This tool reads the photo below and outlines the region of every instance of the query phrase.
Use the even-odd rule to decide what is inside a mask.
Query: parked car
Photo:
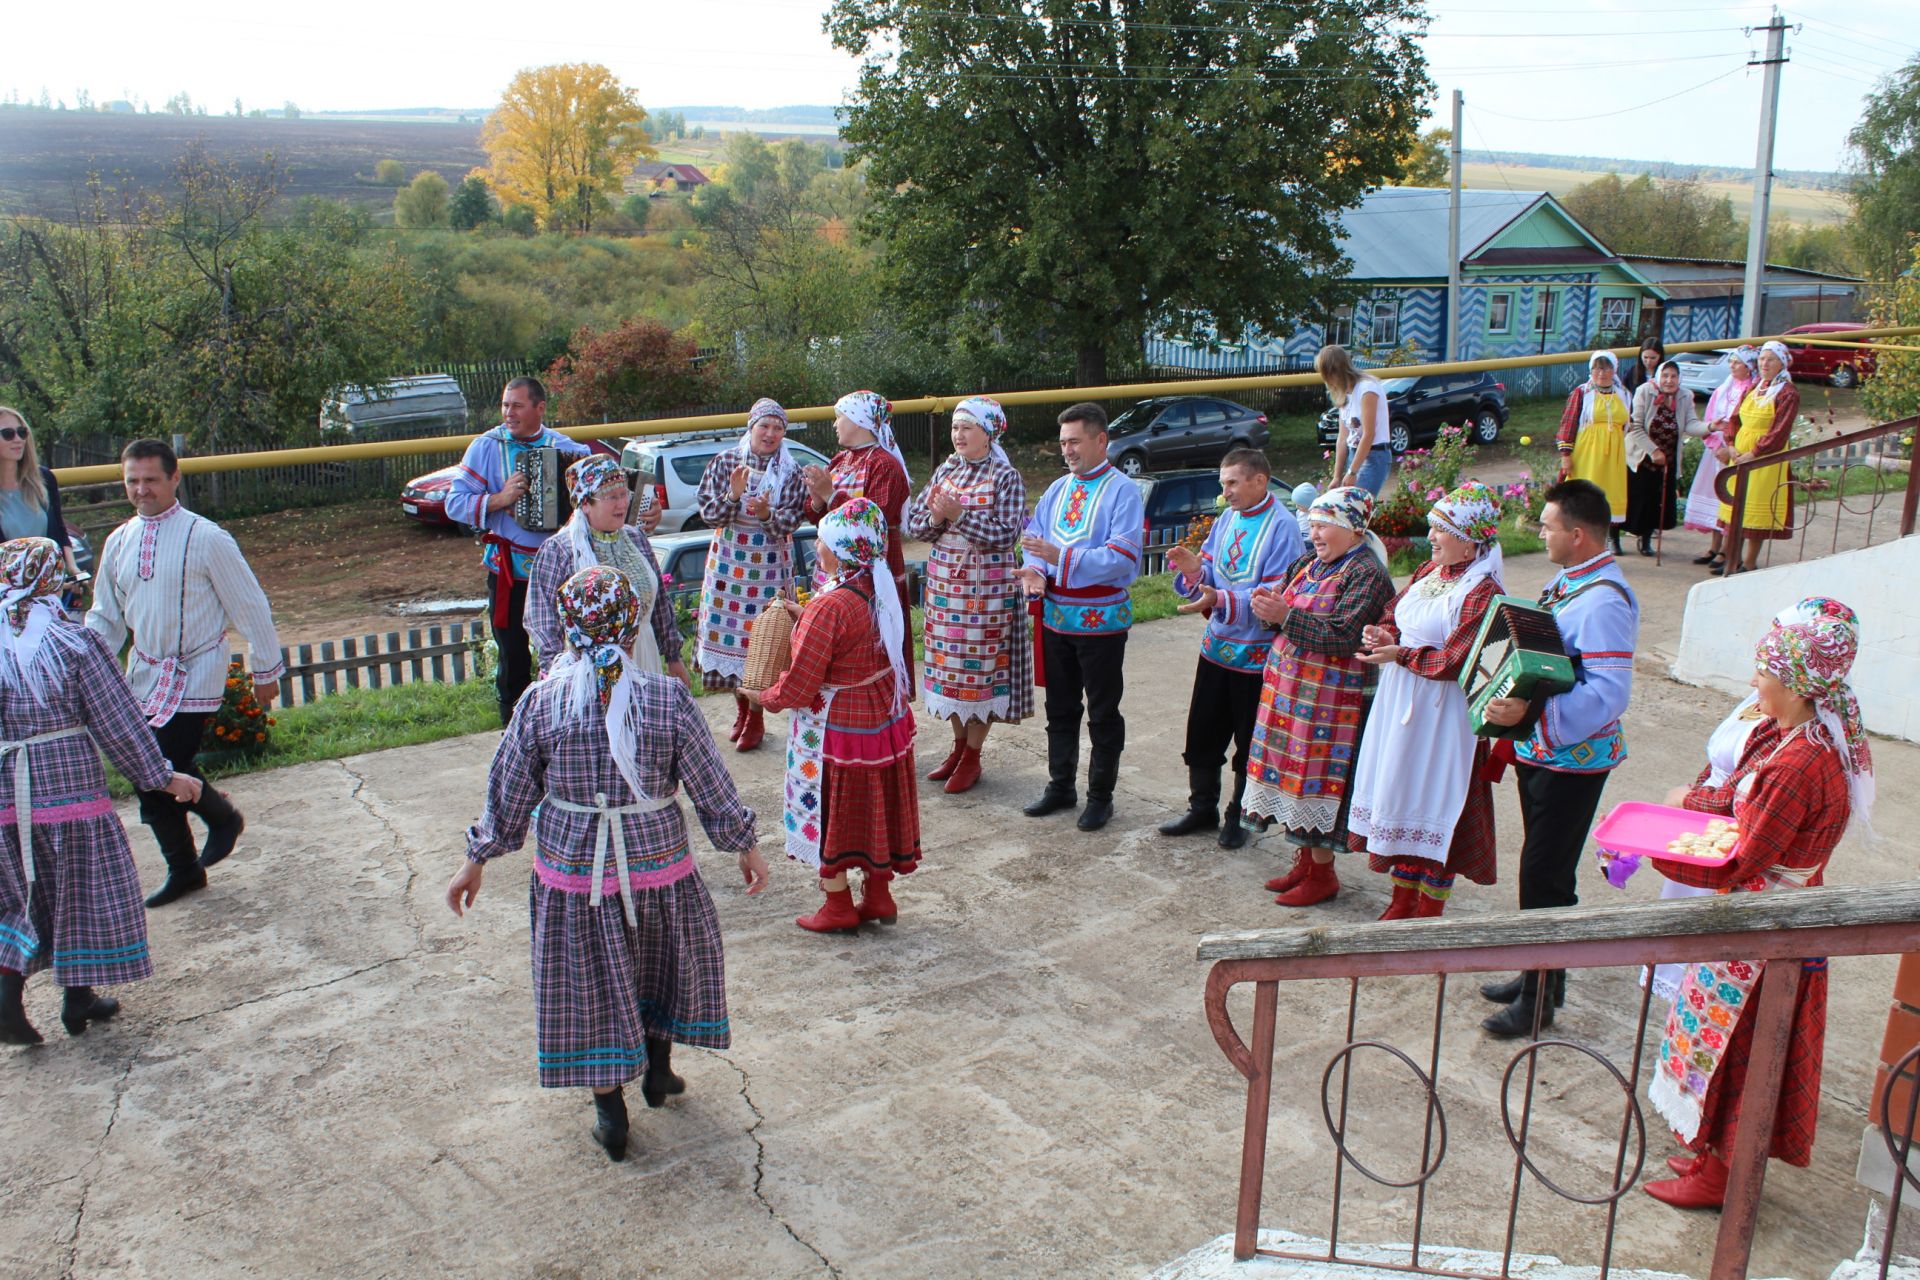
[[[399,501],[403,515],[429,526],[466,529],[446,515],[445,500],[454,478],[460,469],[457,463],[416,477],[406,483],[401,490]],[[596,440],[587,442],[594,453],[617,457],[615,449],[605,441]]]
[[[1691,352],[1675,354],[1671,359],[1679,369],[1682,386],[1698,397],[1709,397],[1729,377],[1730,351],[1713,352]]]
[[[465,434],[469,429],[469,411],[460,383],[447,374],[434,374],[388,379],[370,388],[357,386],[337,388],[323,400],[318,422],[323,432],[346,432],[363,439],[384,439]]]
[[[704,573],[713,535],[711,529],[702,528],[673,533],[659,533],[650,539],[663,575],[669,579],[669,594],[676,599],[697,603],[703,588]],[[803,578],[810,578],[815,568],[816,527],[802,524],[794,533],[797,574]],[[925,574],[925,560],[910,560],[907,565],[910,605],[921,604],[921,587]]]
[[[624,443],[620,457],[635,486],[648,485],[654,489],[654,502],[664,509],[658,534],[706,528],[698,512],[697,487],[709,462],[718,453],[740,441],[740,431],[721,431],[629,438]],[[787,447],[798,466],[828,466],[829,458],[788,436]]]
[[[1145,517],[1144,531],[1149,545],[1178,541],[1196,517],[1220,512],[1222,495],[1218,469],[1191,469],[1151,474],[1134,478],[1141,493]],[[1292,510],[1291,493],[1296,484],[1275,477],[1270,480],[1269,488],[1287,509]]]
[[[1231,401],[1206,396],[1170,396],[1139,401],[1109,423],[1108,458],[1127,475],[1137,477],[1154,468],[1172,464],[1216,464],[1231,449],[1243,447],[1264,448],[1268,438],[1267,416]]]
[[[1496,440],[1509,415],[1505,385],[1486,372],[1387,378],[1382,384],[1387,396],[1391,450],[1396,456],[1417,445],[1429,444],[1438,437],[1441,427],[1448,425],[1468,425],[1473,443],[1490,444]],[[1321,447],[1332,448],[1339,430],[1338,409],[1330,407],[1319,420],[1317,434]]]
[[[1794,379],[1825,381],[1837,388],[1852,388],[1862,378],[1870,376],[1875,372],[1875,355],[1871,352],[1853,348],[1817,346],[1795,346],[1791,345],[1790,369]],[[1824,322],[1802,325],[1788,331],[1788,335],[1819,336],[1857,330],[1863,326],[1857,322]]]

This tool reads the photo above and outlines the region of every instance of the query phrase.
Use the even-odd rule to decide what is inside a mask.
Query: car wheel
[[[1392,453],[1397,456],[1406,453],[1412,446],[1410,424],[1404,420],[1390,420],[1389,445]]]
[[[1490,409],[1482,409],[1475,420],[1474,442],[1479,445],[1489,445],[1497,440],[1501,425],[1498,415]]]
[[[1830,376],[1829,380],[1832,386],[1838,389],[1851,389],[1857,382],[1857,374],[1853,366],[1846,364],[1841,364],[1834,369]]]
[[[1122,473],[1130,477],[1138,477],[1147,471],[1146,460],[1143,454],[1137,451],[1130,451],[1123,454],[1117,464]]]

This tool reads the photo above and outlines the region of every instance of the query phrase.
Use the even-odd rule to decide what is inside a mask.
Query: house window
[[[1398,299],[1376,299],[1371,314],[1370,345],[1375,348],[1392,348],[1398,345],[1398,320],[1400,305]]]
[[[1335,308],[1327,320],[1325,343],[1346,347],[1352,344],[1353,307],[1349,304]]]
[[[1551,290],[1543,290],[1537,295],[1533,327],[1535,333],[1543,336],[1554,333],[1558,327],[1558,309],[1559,295]]]
[[[1504,292],[1489,295],[1487,327],[1490,334],[1506,334],[1511,332],[1511,317],[1513,294]]]
[[[1631,331],[1635,299],[1623,297],[1608,297],[1601,300],[1600,330],[1603,335],[1623,338]]]

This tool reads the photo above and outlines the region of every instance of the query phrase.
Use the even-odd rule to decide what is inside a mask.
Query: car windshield
[[[1403,393],[1411,389],[1419,382],[1419,378],[1407,377],[1385,379],[1382,384],[1389,396]]]
[[[1144,424],[1149,421],[1160,406],[1160,402],[1149,401],[1137,404],[1123,412],[1109,422],[1109,432],[1113,433],[1122,429]]]

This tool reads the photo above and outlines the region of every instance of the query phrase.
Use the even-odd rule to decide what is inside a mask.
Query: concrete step
[[[1397,1273],[1363,1264],[1368,1260],[1403,1269],[1411,1263],[1411,1245],[1342,1243],[1342,1256],[1358,1260],[1351,1264],[1258,1257],[1242,1264],[1232,1257],[1233,1236],[1224,1235],[1149,1274],[1148,1280],[1379,1280]],[[1500,1275],[1502,1259],[1498,1252],[1422,1244],[1421,1265],[1432,1270]],[[1599,1280],[1599,1267],[1566,1264],[1551,1256],[1515,1254],[1508,1274],[1520,1280]],[[1259,1247],[1304,1252],[1325,1252],[1326,1241],[1279,1230],[1261,1230],[1258,1239]],[[1609,1280],[1690,1280],[1676,1273],[1614,1268]],[[1851,1280],[1855,1274],[1843,1268],[1833,1280]]]

